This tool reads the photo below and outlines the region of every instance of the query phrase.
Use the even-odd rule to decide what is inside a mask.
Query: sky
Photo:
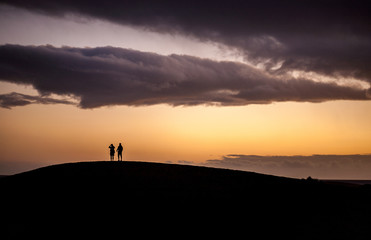
[[[368,1],[276,1],[132,1],[50,1],[0,0],[0,174],[11,174],[51,164],[70,162],[108,160],[109,144],[123,143],[125,160],[176,163],[228,168],[301,178],[309,176],[326,179],[371,179],[371,19]]]

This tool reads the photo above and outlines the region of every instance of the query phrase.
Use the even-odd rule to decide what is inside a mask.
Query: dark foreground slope
[[[2,217],[3,235],[16,238],[33,237],[58,238],[62,236],[67,238],[108,237],[124,236],[147,237],[165,237],[174,239],[186,237],[198,238],[205,237],[209,238],[225,236],[229,238],[255,236],[263,237],[307,239],[369,239],[371,230],[371,189],[367,186],[349,187],[332,185],[316,181],[292,179],[247,172],[202,167],[138,162],[85,162],[51,166],[0,179]]]

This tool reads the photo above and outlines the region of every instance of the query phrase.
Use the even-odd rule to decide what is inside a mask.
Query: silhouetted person
[[[115,148],[112,143],[109,147],[110,149],[110,160],[113,161],[114,160]]]
[[[121,161],[122,161],[122,157],[123,147],[120,142],[119,145],[117,148],[118,157],[118,161],[120,161],[120,157],[121,157]]]

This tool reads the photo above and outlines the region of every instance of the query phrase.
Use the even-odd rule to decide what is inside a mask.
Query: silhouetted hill
[[[315,180],[300,180],[241,171],[180,165],[137,162],[84,162],[57,165],[46,167],[0,179],[1,205],[4,210],[2,216],[8,236],[18,238],[61,236],[71,238],[85,238],[90,236],[97,237],[97,233],[103,237],[120,235],[128,237],[131,233],[135,238],[148,237],[174,238],[187,237],[217,237],[226,236],[231,238],[243,235],[265,237],[307,239],[366,239],[370,236],[371,190],[368,186],[355,186],[351,187],[328,184]]]

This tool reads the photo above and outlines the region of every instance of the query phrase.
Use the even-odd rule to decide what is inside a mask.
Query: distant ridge
[[[367,185],[365,184],[371,185],[371,180],[365,180],[343,179],[323,179],[322,181],[326,182],[327,183],[345,184],[350,185]]]
[[[354,239],[370,234],[371,190],[367,185],[351,187],[328,184],[317,180],[304,180],[280,177],[249,172],[194,166],[127,161],[125,162],[85,162],[54,165],[6,177],[0,179],[0,190],[3,194],[0,206],[7,206],[2,217],[6,222],[7,234],[21,238],[33,236],[37,237],[57,232],[65,234],[80,234],[84,237],[90,234],[116,234],[129,233],[151,237],[155,235],[164,237],[170,232],[163,229],[178,231],[181,236],[199,234],[216,237],[220,233],[239,236],[247,231],[257,234],[262,237],[293,236],[301,235],[300,239],[311,239],[319,234],[326,238],[350,236]],[[136,231],[139,225],[142,230]],[[213,226],[211,230],[205,226]]]

